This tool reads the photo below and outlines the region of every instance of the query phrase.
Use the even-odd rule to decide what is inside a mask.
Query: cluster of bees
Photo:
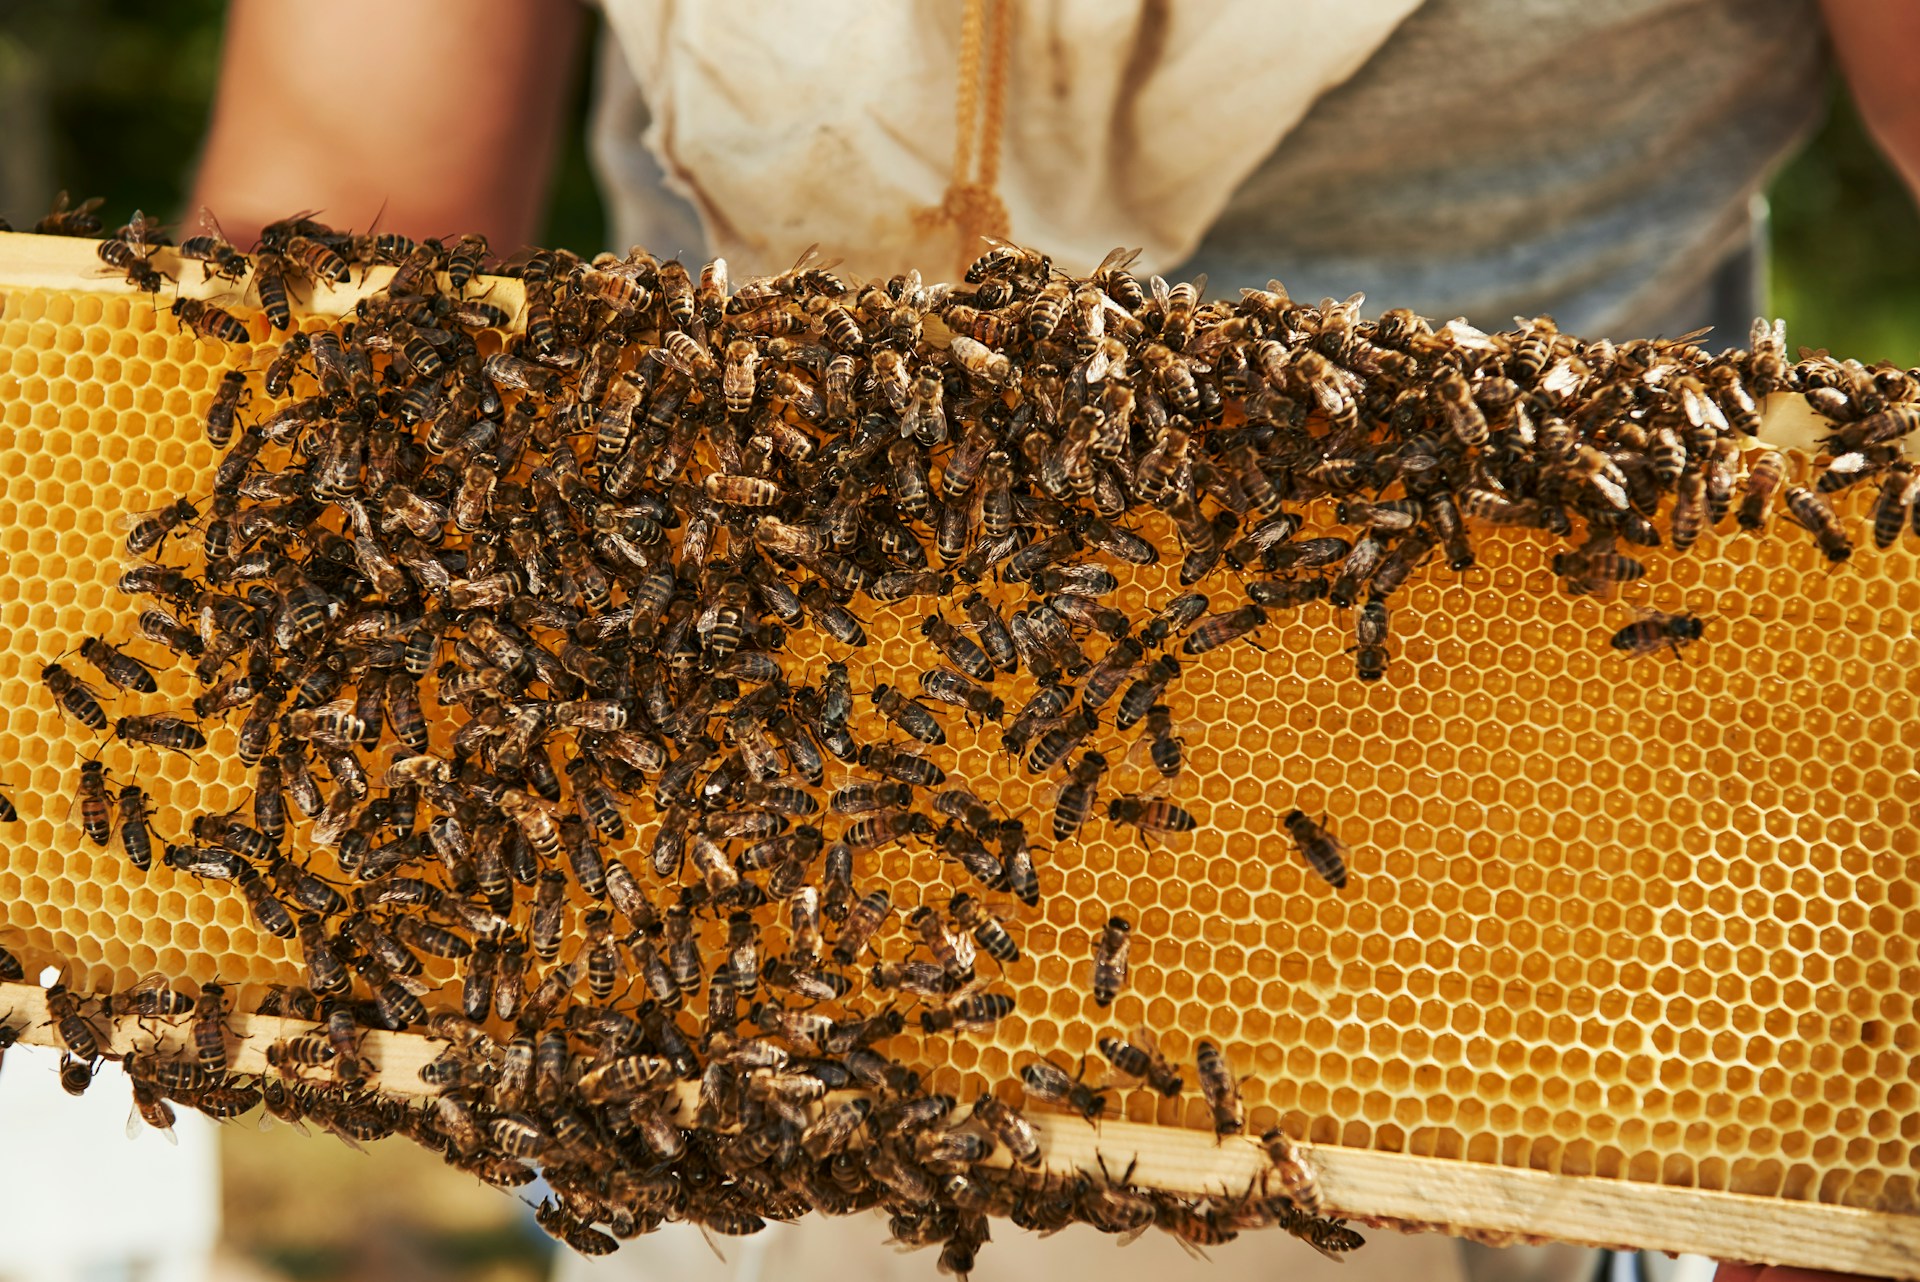
[[[207,722],[226,719],[255,787],[242,812],[198,816],[157,849],[167,867],[235,887],[261,929],[296,943],[308,981],[268,1007],[319,1026],[268,1050],[275,1074],[250,1082],[226,1075],[225,997],[210,984],[192,1004],[192,1056],[129,1062],[144,1116],[161,1125],[169,1099],[220,1112],[254,1102],[356,1139],[401,1132],[501,1186],[547,1176],[542,1224],[583,1252],[676,1218],[735,1234],[806,1213],[886,1208],[895,1235],[964,1275],[996,1214],[1031,1228],[1167,1229],[1195,1247],[1275,1224],[1334,1254],[1359,1240],[1323,1210],[1306,1158],[1281,1130],[1263,1137],[1271,1169],[1248,1190],[1195,1200],[1139,1189],[1123,1171],[1047,1175],[1033,1124],[995,1093],[961,1104],[885,1053],[913,1013],[925,1038],[987,1031],[1018,1004],[979,973],[1019,959],[1018,924],[1043,898],[1031,826],[1071,843],[1098,808],[1112,753],[1139,750],[1168,782],[1184,767],[1169,695],[1186,665],[1315,600],[1352,613],[1354,680],[1381,681],[1392,665],[1392,598],[1416,572],[1472,567],[1471,523],[1543,529],[1566,543],[1552,565],[1569,592],[1606,595],[1647,571],[1631,548],[1691,545],[1729,516],[1761,529],[1777,503],[1837,563],[1853,545],[1824,495],[1871,478],[1881,486],[1872,536],[1884,548],[1919,517],[1920,479],[1899,452],[1920,416],[1914,375],[1816,356],[1789,362],[1779,328],[1757,325],[1751,348],[1712,356],[1693,341],[1581,342],[1540,318],[1498,335],[1397,311],[1363,321],[1358,299],[1299,304],[1278,285],[1208,302],[1200,285],[1137,281],[1123,252],[1076,279],[1026,248],[994,241],[956,285],[844,281],[809,255],[786,274],[732,285],[724,265],[538,251],[495,262],[483,241],[344,234],[301,216],[269,227],[249,254],[209,231],[176,247],[182,265],[253,287],[276,337],[252,372],[252,330],[222,306],[180,297],[173,317],[238,351],[205,420],[221,459],[209,487],[133,522],[125,577],[152,660],[92,637],[79,660],[115,688],[153,692],[155,663],[191,666],[201,692],[188,710],[112,718],[80,664],[43,673],[58,706],[86,726],[162,750],[202,750]],[[1002,815],[941,765],[953,718],[997,728],[1010,768],[1058,778],[1046,817]],[[426,1109],[369,1094],[359,1028],[422,1029],[445,1042]],[[871,605],[925,607],[919,632],[942,659],[909,688],[853,685]],[[151,866],[158,820],[136,781],[113,792],[96,761],[83,767],[78,803],[87,837]],[[1802,390],[1837,426],[1817,481],[1751,441],[1766,394]],[[893,845],[926,850],[952,877],[946,902],[903,905],[858,870]],[[290,293],[380,266],[392,277],[332,328],[294,329]],[[1120,1077],[1177,1097],[1183,1077],[1144,1028],[1098,1040]],[[1043,1058],[1022,1069],[1025,1099],[1099,1119],[1109,1092]],[[1201,821],[1167,795],[1115,795],[1104,813],[1150,840],[1177,840]],[[135,286],[159,292],[161,228],[138,216],[99,249]],[[1647,613],[1609,638],[1631,657],[1678,651],[1703,635],[1699,615]],[[1246,1129],[1236,1076],[1217,1046],[1198,1042],[1195,1075],[1221,1136]],[[1113,916],[1091,947],[1092,999],[1105,1009],[1125,987],[1134,928]],[[1284,821],[1304,863],[1335,888],[1348,879],[1343,843],[1297,808]],[[1138,618],[1120,608],[1118,568],[1177,561],[1179,593]],[[61,991],[49,1000],[58,1038],[82,1066],[102,1053],[81,1000]],[[107,1006],[175,1014],[188,999],[150,987]],[[490,301],[484,269],[521,280],[517,315]],[[833,659],[803,674],[786,653],[802,629]],[[63,206],[41,230],[98,235],[98,218]]]

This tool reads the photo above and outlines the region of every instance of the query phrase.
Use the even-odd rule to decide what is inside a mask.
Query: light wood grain
[[[101,293],[138,294],[121,273],[99,260],[96,240],[0,232],[0,261],[5,264],[3,288],[40,288]],[[181,258],[174,249],[162,247],[154,252],[152,264],[172,279],[156,298],[161,306],[169,305],[176,297],[197,298],[225,306],[259,306],[251,274],[236,282],[208,276],[200,262]],[[304,277],[289,292],[294,313],[332,317],[346,314],[362,299],[381,291],[394,274],[393,267],[356,268],[352,278],[346,285],[306,284]],[[469,286],[467,296],[492,303],[517,318],[526,299],[521,281],[506,277],[488,277]]]
[[[1493,1240],[1547,1239],[1592,1245],[1704,1254],[1723,1259],[1823,1268],[1875,1276],[1920,1280],[1920,1217],[1621,1180],[1571,1176],[1392,1153],[1321,1147],[1311,1155],[1329,1208],[1338,1213],[1397,1229],[1464,1233]],[[1242,1137],[1219,1141],[1207,1133],[1118,1121],[1093,1125],[1079,1118],[1032,1109],[1027,1114],[1040,1134],[1045,1170],[1117,1176],[1131,1165],[1138,1186],[1197,1196],[1236,1194],[1256,1182],[1267,1161],[1258,1145]],[[417,1074],[445,1045],[422,1035],[366,1031],[361,1046],[373,1073],[369,1084],[387,1094],[415,1099],[436,1093]],[[239,1012],[231,1020],[235,1072],[267,1073],[266,1050],[277,1040],[315,1029],[302,1021]],[[126,1019],[96,1021],[114,1051],[180,1051],[188,1020]],[[23,1044],[58,1045],[46,1021],[44,993],[34,985],[0,985],[0,1020],[22,1031]],[[695,1086],[681,1087],[687,1109],[694,1105]]]

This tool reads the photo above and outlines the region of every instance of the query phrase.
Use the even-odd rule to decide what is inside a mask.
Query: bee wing
[[[1554,363],[1542,376],[1541,383],[1542,389],[1552,394],[1571,394],[1578,389],[1585,376],[1578,362],[1568,356]]]
[[[1448,321],[1442,328],[1442,332],[1450,338],[1455,346],[1465,350],[1485,352],[1499,352],[1502,345],[1483,331],[1472,325],[1463,318],[1456,317]]]
[[[1106,295],[1103,290],[1100,294],[1101,306],[1103,310],[1116,316],[1132,320],[1132,314],[1126,307]]]
[[[808,270],[827,271],[839,265],[842,260],[838,258],[826,259],[822,257],[819,244],[815,242],[807,247],[796,260],[791,271],[796,274]]]
[[[1122,247],[1116,247],[1105,256],[1095,270],[1096,275],[1127,270],[1141,255],[1143,250],[1139,248],[1129,249]]]
[[[214,236],[223,243],[227,243],[228,239],[218,220],[209,207],[202,205],[196,212],[191,224],[194,234]]]
[[[1207,273],[1201,273],[1192,278],[1191,285],[1194,293],[1196,305],[1204,296],[1208,281]],[[1364,297],[1362,294],[1355,297]]]
[[[669,348],[662,346],[653,349],[652,354],[654,358],[674,371],[691,379],[698,379],[699,371],[693,363],[686,360]]]
[[[1076,371],[1077,378],[1090,386],[1105,381],[1113,365],[1110,354],[1104,346],[1097,346],[1086,359]],[[1057,419],[1058,411],[1056,407],[1053,414]]]
[[[944,1004],[950,1007],[957,1005],[969,998],[985,991],[992,981],[990,977],[977,977],[945,997]]]
[[[171,524],[175,509],[173,501],[156,508],[125,513],[115,519],[115,529],[125,531],[152,520],[167,519]]]
[[[135,1139],[144,1131],[158,1129],[170,1144],[177,1146],[179,1142],[176,1132],[171,1126],[164,1128],[154,1128],[147,1123],[137,1104],[131,1107],[126,1126],[126,1134],[129,1140]]]
[[[164,973],[157,972],[146,975],[118,996],[129,999],[127,1006],[132,1009],[133,1001],[149,993],[162,992],[171,992],[168,978]]]
[[[1151,296],[1163,311],[1167,306],[1170,295],[1170,287],[1164,278],[1157,274],[1150,276],[1150,284]]]
[[[164,231],[163,225],[157,220],[150,220],[141,209],[136,209],[126,224],[127,242],[143,253],[147,252],[150,232],[157,233]]]

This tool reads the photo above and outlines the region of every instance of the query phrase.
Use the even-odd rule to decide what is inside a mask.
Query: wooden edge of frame
[[[98,240],[14,232],[0,234],[0,287],[51,289],[129,294],[139,292],[97,257]],[[258,306],[250,275],[236,283],[206,276],[199,262],[181,259],[171,247],[156,250],[153,265],[174,279],[155,302],[174,296],[195,298],[226,305]],[[1828,425],[1798,394],[1775,394],[1767,398],[1759,440],[1779,448],[1815,455]],[[394,272],[392,267],[364,269],[344,287],[300,285],[290,292],[295,312],[334,317],[348,313],[359,301],[383,288]],[[524,283],[514,278],[488,276],[481,287],[469,287],[468,296],[498,305],[515,317],[512,328],[517,328],[525,300]],[[1905,441],[1908,456],[1920,459],[1920,432]]]
[[[1702,1254],[1742,1262],[1814,1267],[1877,1277],[1920,1279],[1920,1217],[1700,1189],[1567,1175],[1368,1150],[1316,1147],[1311,1155],[1327,1205],[1339,1214],[1400,1231],[1439,1231],[1495,1241],[1553,1240],[1587,1245]],[[1230,1196],[1255,1184],[1268,1163],[1260,1146],[1247,1138],[1217,1139],[1209,1133],[1119,1121],[1091,1124],[1075,1116],[1033,1110],[1027,1116],[1039,1133],[1045,1171],[1118,1178],[1131,1167],[1134,1185],[1178,1194]],[[419,1069],[438,1056],[445,1044],[423,1035],[369,1030],[360,1035],[373,1089],[392,1096],[426,1097],[438,1090],[419,1079]],[[316,1030],[316,1024],[238,1012],[230,1018],[232,1071],[249,1074],[267,1073],[266,1051],[276,1040]],[[189,1017],[159,1019],[128,1016],[94,1021],[113,1052],[181,1052],[186,1044]],[[30,984],[0,984],[0,1019],[19,1030],[21,1044],[59,1045],[47,1021],[44,990]],[[695,1084],[680,1087],[686,1111],[695,1105]],[[324,1069],[306,1075],[326,1081]]]
[[[96,239],[0,232],[0,288],[31,288],[136,295],[142,292],[127,283],[122,273],[99,259]],[[208,276],[199,262],[181,258],[172,247],[155,249],[151,263],[171,280],[154,299],[156,306],[166,307],[176,298],[195,298],[225,306],[259,306],[250,273],[236,282]],[[356,270],[347,285],[311,284],[303,277],[288,289],[294,313],[334,317],[348,314],[358,302],[384,288],[396,269],[383,266]],[[491,276],[468,288],[466,297],[490,302],[518,318],[525,300],[523,283],[515,278]]]

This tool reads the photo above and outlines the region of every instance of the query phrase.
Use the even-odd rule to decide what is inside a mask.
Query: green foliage
[[[1773,187],[1772,308],[1788,322],[1789,347],[1821,348],[1869,362],[1887,358],[1903,366],[1920,363],[1920,218],[1906,189],[1874,148],[1846,94],[1837,88],[1829,119],[1807,148],[1783,170]]]

